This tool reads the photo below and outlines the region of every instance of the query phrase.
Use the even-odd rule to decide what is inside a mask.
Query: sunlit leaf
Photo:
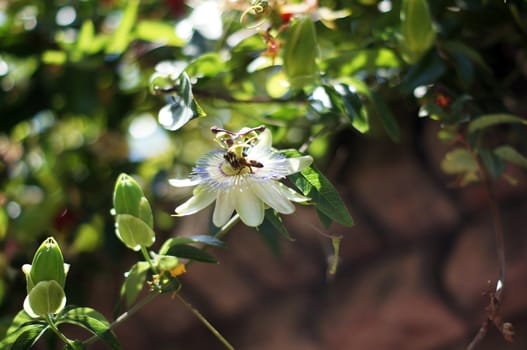
[[[32,347],[38,340],[49,328],[46,323],[40,322],[42,323],[36,323],[31,325],[27,325],[17,329],[16,331],[8,333],[0,342],[0,348],[3,349],[17,350],[18,349],[28,349]]]
[[[130,0],[126,2],[127,5],[123,12],[120,24],[110,38],[109,42],[106,48],[106,54],[111,55],[119,55],[125,51],[129,44],[132,37],[131,32],[134,25],[136,21],[140,0]]]
[[[129,248],[133,250],[138,251],[142,246],[147,247],[151,246],[155,241],[155,233],[143,220],[128,214],[121,214],[116,216],[116,233],[118,238]]]
[[[121,297],[124,296],[126,305],[129,307],[133,304],[138,295],[143,288],[146,279],[147,273],[150,268],[150,264],[145,261],[139,261],[131,267],[131,268],[125,275],[125,280],[122,286],[121,291]]]
[[[166,255],[172,246],[183,244],[198,243],[212,246],[216,246],[221,247],[225,245],[225,243],[213,236],[207,235],[196,235],[198,236],[178,237],[174,237],[167,239],[160,249],[159,252],[160,255]]]
[[[333,220],[345,226],[353,226],[354,222],[347,208],[336,189],[326,177],[313,166],[304,169],[302,172],[287,176],[298,188],[305,196],[310,197],[318,210]],[[290,157],[295,157],[301,155],[297,150],[287,150],[282,152]]]
[[[55,50],[47,50],[43,52],[42,57],[42,62],[46,64],[52,64],[61,65],[65,63],[67,59],[67,55],[66,52]]]
[[[209,253],[203,250],[204,249],[197,248],[191,245],[185,244],[178,244],[170,247],[166,253],[166,255],[171,255],[175,256],[179,258],[186,258],[192,260],[209,263],[217,263],[217,259]]]
[[[369,129],[369,124],[367,112],[358,95],[346,84],[338,83],[331,86],[327,85],[324,88],[334,108],[347,117],[355,129],[362,133],[366,133]]]
[[[182,46],[186,43],[184,40],[177,36],[174,25],[164,22],[160,21],[148,20],[141,20],[137,25],[135,32],[135,37],[138,39],[151,42],[160,43],[171,46]]]
[[[58,319],[56,324],[63,324],[65,323],[77,325],[87,330],[96,335],[113,349],[117,350],[122,348],[121,347],[114,333],[110,329],[110,324],[102,314],[91,308],[87,307],[73,307],[62,313]]]
[[[186,71],[190,76],[195,77],[213,77],[227,70],[227,67],[223,59],[221,58],[219,53],[214,52],[210,52],[202,55],[197,58],[193,61],[187,66]]]
[[[85,20],[82,25],[77,39],[76,47],[75,51],[78,52],[79,56],[86,53],[89,54],[95,52],[93,44],[94,44],[95,28],[93,22],[90,20]]]
[[[0,208],[0,241],[2,241],[4,239],[7,232],[8,226],[8,217],[5,208],[1,207],[3,208]]]

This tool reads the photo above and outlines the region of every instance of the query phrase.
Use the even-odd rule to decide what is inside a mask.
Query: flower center
[[[243,152],[236,152],[230,149],[224,154],[225,163],[224,161],[221,165],[221,170],[225,175],[230,176],[242,175],[249,174],[253,174],[253,167],[262,168],[263,164],[257,161],[253,160],[248,160],[247,155]]]

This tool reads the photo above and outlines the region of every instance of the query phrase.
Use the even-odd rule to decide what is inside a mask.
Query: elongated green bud
[[[24,265],[23,270],[26,275],[27,286],[28,294],[35,285],[42,281],[55,281],[62,287],[64,288],[67,271],[69,267],[64,261],[62,253],[57,243],[53,237],[49,237],[40,245],[35,254],[31,265]]]
[[[400,16],[401,22],[401,33],[402,35],[399,47],[402,55],[405,61],[411,64],[416,63],[431,47],[435,41],[436,33],[432,20],[429,7],[426,0],[402,0]]]
[[[294,21],[291,26],[289,35],[284,46],[283,67],[285,73],[291,85],[296,88],[300,88],[315,83],[319,77],[319,73],[316,61],[318,54],[318,49],[316,33],[314,22],[310,17],[306,16]]]
[[[35,318],[57,313],[63,309],[66,303],[66,298],[62,286],[54,280],[47,281],[42,281],[37,283],[25,299],[24,304],[24,309],[31,317]]]
[[[118,178],[115,185],[113,199],[114,210],[116,215],[125,214],[131,215],[137,217],[144,221],[150,228],[153,228],[153,218],[151,206],[146,198],[140,185],[130,176],[123,173]]]

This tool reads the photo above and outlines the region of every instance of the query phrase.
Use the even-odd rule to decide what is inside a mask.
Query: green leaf
[[[336,274],[340,258],[340,246],[342,238],[341,236],[332,236],[331,238],[333,250],[333,255],[330,266],[329,266],[328,270],[328,274],[330,275],[334,275]]]
[[[111,55],[119,55],[125,51],[129,44],[131,40],[131,31],[136,21],[140,0],[129,0],[125,9],[124,9],[120,24],[111,37],[109,43],[106,48],[106,54]]]
[[[284,225],[281,217],[278,212],[270,208],[268,208],[265,212],[264,222],[268,222],[275,231],[279,233],[286,239],[290,241],[294,241],[295,240],[289,233],[287,229]]]
[[[166,22],[151,20],[141,20],[137,25],[135,32],[135,38],[142,40],[157,43],[163,43],[164,45],[180,47],[184,45],[185,41],[176,35],[174,25]]]
[[[87,307],[73,307],[62,313],[57,320],[57,324],[64,324],[64,323],[77,325],[91,332],[96,335],[113,349],[122,349],[114,333],[110,329],[110,324],[102,314],[91,308]]]
[[[195,235],[197,236],[181,237],[175,237],[167,239],[160,249],[159,252],[160,255],[166,255],[171,247],[182,244],[199,243],[212,246],[224,247],[225,243],[213,236],[207,235]]]
[[[137,252],[142,246],[147,247],[151,246],[155,241],[155,232],[142,220],[134,216],[127,214],[121,214],[116,216],[116,235],[127,247]]]
[[[223,72],[227,71],[227,67],[225,63],[221,58],[219,53],[214,52],[210,52],[202,55],[197,58],[193,61],[187,66],[186,71],[190,76],[199,78],[200,77],[214,77]]]
[[[501,124],[515,124],[519,123],[522,124],[527,125],[527,120],[514,115],[506,114],[486,114],[488,115],[483,115],[471,121],[468,127],[468,132],[471,133],[493,126]]]
[[[441,163],[441,167],[444,172],[448,174],[473,173],[478,172],[478,166],[477,162],[472,154],[467,150],[463,148],[456,148],[446,154],[442,162]]]
[[[177,95],[171,96],[171,102],[165,106],[159,111],[158,118],[161,125],[165,128],[173,131],[181,128],[194,118],[199,117],[207,115],[206,114],[193,97],[191,81],[189,76],[185,71],[178,78],[177,84],[178,90]]]
[[[493,153],[488,150],[484,149],[480,149],[479,154],[482,160],[490,175],[494,178],[500,177],[504,170],[505,166],[503,160]]]
[[[446,66],[436,52],[431,52],[416,64],[410,67],[401,82],[400,89],[405,94],[411,94],[416,87],[433,83],[441,77],[446,71]]]
[[[369,124],[366,110],[363,105],[359,97],[347,84],[338,83],[331,86],[327,85],[323,87],[335,109],[342,114],[348,117],[353,127],[361,133],[366,133],[369,129]]]
[[[323,175],[313,166],[304,169],[302,172],[287,176],[300,190],[306,196],[311,198],[318,210],[333,220],[345,226],[353,226],[354,222],[348,210],[337,191],[328,179]],[[297,150],[287,150],[282,152],[289,157],[296,157],[302,155]]]
[[[513,164],[527,169],[527,158],[521,154],[515,149],[509,145],[504,145],[496,148],[493,151],[496,156]]]
[[[125,275],[125,280],[122,286],[120,294],[125,297],[125,303],[129,308],[133,303],[142,289],[144,285],[146,279],[147,273],[150,267],[149,263],[145,261],[139,261],[131,267],[131,268]]]
[[[392,141],[396,142],[400,142],[400,129],[398,124],[394,116],[384,101],[376,92],[372,92],[371,95],[372,102],[377,113],[382,123],[385,130]]]
[[[25,327],[31,327],[35,325],[47,325],[42,319],[35,319],[30,317],[23,309],[17,313],[11,322],[6,332],[7,335],[16,332]]]
[[[11,350],[15,350],[28,349],[32,347],[38,340],[49,328],[45,323],[42,322],[24,326],[19,328],[15,331],[7,334],[0,342],[0,349]]]
[[[9,222],[7,213],[5,208],[3,207],[1,208],[0,209],[0,242],[2,242],[6,235],[8,228]]]
[[[67,55],[66,52],[57,50],[47,50],[42,53],[42,61],[44,64],[48,64],[61,65],[65,63],[67,59]]]
[[[179,258],[185,258],[197,261],[208,263],[218,263],[215,257],[203,250],[187,244],[178,244],[170,247],[165,255],[171,255],[175,256]]]
[[[278,238],[279,236],[277,230],[269,220],[264,219],[261,225],[256,228],[256,231],[271,251],[275,256],[279,256],[281,252],[280,246],[280,242]],[[273,209],[266,209],[266,217],[268,211]]]
[[[92,20],[85,20],[82,25],[79,33],[76,45],[76,50],[78,53],[79,59],[81,55],[94,53],[99,47],[94,46],[95,28]]]

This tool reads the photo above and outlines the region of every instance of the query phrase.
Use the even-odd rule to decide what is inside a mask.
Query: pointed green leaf
[[[84,307],[73,307],[62,313],[57,320],[57,324],[64,324],[64,323],[77,325],[87,330],[96,335],[113,349],[122,349],[114,333],[110,329],[110,325],[104,316],[92,308]]]
[[[384,101],[376,92],[372,92],[371,95],[372,102],[385,130],[392,141],[396,142],[400,142],[400,129],[398,124],[394,116]]]
[[[119,55],[124,52],[127,48],[132,38],[131,31],[136,21],[140,0],[129,0],[125,9],[124,9],[120,24],[111,37],[108,45],[106,48],[106,53],[109,55]]]
[[[163,107],[158,114],[158,121],[165,129],[169,130],[174,131],[179,129],[185,125],[191,120],[199,115],[193,108],[193,104],[185,103],[185,99],[180,96],[172,96],[171,102]]]
[[[290,241],[294,241],[295,240],[289,233],[287,229],[284,225],[281,217],[278,212],[270,208],[269,208],[265,211],[265,215],[264,222],[268,222],[275,231],[279,233],[286,239]]]
[[[33,324],[24,326],[19,328],[15,331],[7,334],[0,342],[0,349],[12,350],[27,349],[31,348],[38,340],[49,328],[45,323],[40,322]]]
[[[184,45],[185,41],[179,37],[177,35],[173,24],[168,23],[160,21],[150,20],[141,20],[137,25],[135,33],[135,38],[142,40],[157,43],[163,43],[164,45],[173,46],[179,47]]]
[[[494,149],[493,153],[502,159],[507,161],[520,167],[527,168],[527,158],[521,154],[515,149],[509,145],[504,145],[498,147]]]
[[[15,316],[5,334],[9,334],[14,332],[23,327],[24,327],[36,324],[45,324],[43,320],[31,318],[24,310],[20,310]]]
[[[143,288],[150,265],[147,261],[140,261],[133,265],[129,271],[125,275],[125,280],[122,286],[121,291],[121,297],[124,296],[126,305],[129,307],[133,304],[138,295]]]
[[[169,238],[162,246],[159,251],[159,255],[166,255],[171,247],[182,244],[199,243],[212,246],[216,246],[221,247],[225,245],[225,243],[213,236],[207,235],[195,235],[197,236],[181,237],[177,237]]]
[[[185,71],[191,76],[199,78],[202,77],[214,77],[223,72],[227,71],[227,65],[217,52],[210,52],[202,55],[197,58],[188,65]]]
[[[478,172],[478,166],[477,162],[472,154],[467,150],[463,148],[456,148],[446,154],[442,162],[441,163],[441,167],[444,172],[448,174],[473,173]]]
[[[95,28],[92,20],[85,20],[82,25],[77,39],[76,50],[79,56],[83,54],[90,54],[94,52],[93,47],[94,49],[93,42],[94,44]]]
[[[346,206],[338,193],[330,181],[313,166],[304,169],[302,172],[287,176],[300,190],[305,196],[310,197],[318,210],[335,221],[346,226],[353,226],[354,222]],[[287,150],[282,152],[289,157],[296,157],[302,155],[297,150]]]
[[[279,235],[275,227],[271,223],[270,221],[264,219],[261,225],[256,228],[256,231],[261,238],[268,247],[274,256],[279,256],[281,253],[281,249],[280,244]],[[267,209],[266,211],[273,210],[271,209]]]
[[[184,244],[178,244],[170,247],[165,255],[171,255],[175,256],[179,258],[186,258],[192,260],[209,263],[218,263],[215,257],[203,250],[190,245]]]
[[[503,172],[505,168],[505,165],[502,159],[490,151],[486,149],[480,149],[479,154],[482,160],[490,175],[494,178],[498,178]]]
[[[471,133],[493,126],[501,124],[515,124],[519,123],[522,124],[527,125],[527,120],[523,118],[518,117],[514,115],[506,114],[486,114],[488,115],[483,115],[471,121],[468,127],[468,132]]]
[[[127,214],[121,214],[116,216],[116,235],[127,247],[133,250],[138,251],[142,246],[149,247],[155,242],[155,232],[142,220],[134,216]]]

